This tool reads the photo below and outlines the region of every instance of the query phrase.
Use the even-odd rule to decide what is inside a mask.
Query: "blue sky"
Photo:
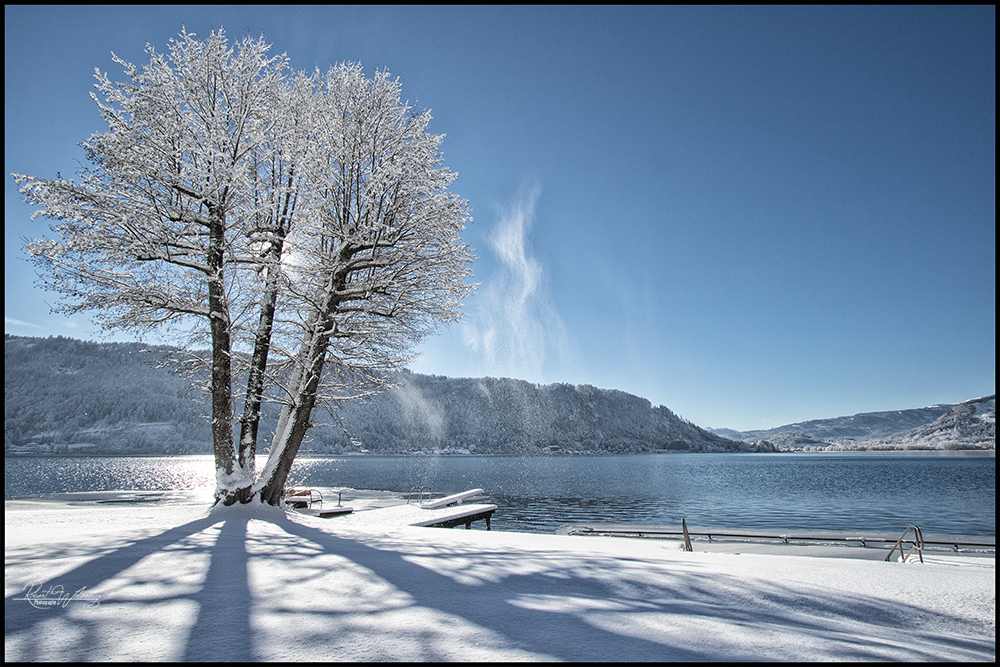
[[[203,36],[222,25],[231,39],[261,34],[299,70],[349,60],[399,76],[406,99],[433,112],[432,131],[448,135],[442,149],[447,165],[460,175],[452,188],[475,209],[465,238],[476,249],[478,293],[466,303],[467,318],[424,343],[412,370],[455,377],[502,376],[621,389],[666,406],[698,425],[748,430],[819,418],[960,401],[995,392],[995,7],[318,7],[274,6],[68,7],[7,5],[5,18],[5,331],[20,335],[97,338],[86,317],[71,321],[48,313],[53,296],[34,288],[34,269],[23,258],[22,239],[47,234],[46,220],[28,221],[33,208],[21,202],[10,172],[71,176],[84,156],[77,143],[104,127],[90,94],[95,66],[122,81],[110,52],[142,65],[147,41],[161,52],[182,27]]]

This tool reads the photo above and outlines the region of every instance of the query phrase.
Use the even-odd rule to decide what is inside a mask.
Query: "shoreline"
[[[882,531],[846,530],[752,530],[730,527],[690,525],[691,542],[707,551],[736,553],[742,546],[746,552],[808,555],[812,553],[838,557],[875,559],[878,552],[885,553],[901,535]],[[211,493],[204,491],[149,491],[118,490],[38,494],[5,499],[5,511],[83,507],[185,505],[211,510]],[[624,539],[682,543],[680,525],[586,521],[565,524],[551,532],[496,530],[531,535],[571,535],[575,537],[616,537]],[[353,515],[325,519],[347,525],[357,523],[356,515],[367,511],[411,504],[405,492],[337,487],[319,487],[328,507],[334,507],[334,497],[353,508]],[[995,558],[995,535],[970,535],[927,533],[923,537],[928,544],[924,551],[962,556]],[[338,497],[338,490],[349,495],[348,501]],[[951,545],[962,545],[957,550]]]
[[[492,453],[488,454],[462,453],[453,452],[351,453],[334,454],[302,452],[298,458],[433,458],[437,457],[458,458],[557,458],[590,456],[599,457],[663,455],[667,456],[686,455],[758,455],[819,454],[848,455],[865,454],[896,455],[900,454],[958,456],[982,456],[995,458],[996,448],[938,449],[932,448],[888,449],[884,448],[870,449],[832,449],[814,448],[809,449],[766,451],[705,451],[653,450],[633,452],[563,451],[509,454]],[[162,458],[185,457],[213,457],[212,452],[180,454],[103,453],[99,452],[74,454],[70,452],[40,453],[27,453],[5,452],[5,458],[17,459],[84,458]],[[265,454],[259,454],[257,458],[266,458]]]
[[[7,660],[284,660],[530,661],[941,660],[990,661],[995,658],[995,559],[937,556],[924,564],[754,553],[684,552],[662,540],[581,537],[482,530],[420,528],[396,523],[322,519],[274,508],[236,506],[209,513],[204,505],[177,503],[100,503],[105,497],[70,505],[66,500],[5,501],[5,656]],[[63,591],[63,605],[43,606],[39,591]],[[356,512],[355,517],[400,513],[398,506]]]

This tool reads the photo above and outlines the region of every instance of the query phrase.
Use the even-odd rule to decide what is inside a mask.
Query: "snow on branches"
[[[37,214],[57,221],[54,239],[39,239],[26,246],[46,288],[61,293],[60,311],[91,313],[104,328],[143,332],[175,324],[211,343],[212,424],[218,483],[216,501],[228,504],[256,499],[279,505],[285,479],[318,404],[371,394],[385,388],[388,376],[409,360],[411,347],[441,324],[458,319],[461,300],[469,293],[472,256],[460,233],[470,218],[467,203],[447,190],[457,176],[443,165],[440,136],[428,133],[429,114],[403,104],[399,82],[383,70],[368,79],[360,65],[346,63],[310,75],[290,70],[286,56],[270,56],[263,40],[245,38],[233,49],[220,29],[203,41],[183,30],[164,55],[147,46],[150,63],[140,68],[113,56],[130,80],[117,84],[97,71],[94,97],[109,128],[82,143],[91,166],[80,171],[80,182],[14,174],[24,199],[41,207]],[[267,464],[259,477],[254,471],[261,403],[270,398],[284,405]],[[233,379],[244,374],[247,388],[233,394]],[[242,395],[244,412],[237,419],[234,405]]]

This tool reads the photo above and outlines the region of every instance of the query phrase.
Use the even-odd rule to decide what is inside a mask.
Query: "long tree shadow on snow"
[[[786,656],[749,654],[725,637],[656,641],[640,625],[701,616],[739,628],[762,628],[800,635],[830,647],[832,658],[850,660],[885,659],[873,646],[833,628],[852,623],[887,629],[891,638],[880,643],[899,648],[891,633],[908,631],[912,659],[934,659],[953,651],[955,656],[990,656],[996,644],[985,640],[915,633],[909,628],[913,617],[928,614],[909,605],[832,595],[820,596],[777,586],[762,590],[724,575],[686,571],[644,580],[633,576],[645,561],[593,556],[574,556],[568,569],[561,555],[486,552],[475,546],[436,548],[426,542],[404,549],[395,538],[342,536],[289,519],[263,519],[264,532],[282,531],[286,538],[258,537],[257,527],[249,535],[247,517],[208,516],[118,548],[40,584],[61,586],[68,592],[96,589],[149,557],[177,548],[210,560],[200,585],[141,599],[107,599],[107,605],[125,601],[134,611],[179,599],[197,604],[196,618],[186,633],[181,654],[153,659],[254,661],[266,656],[250,620],[261,601],[252,597],[249,570],[254,559],[282,559],[321,581],[328,574],[331,554],[365,570],[406,596],[408,607],[422,607],[462,620],[486,632],[500,649],[518,649],[536,657],[575,661],[689,661],[790,658]],[[84,613],[68,614],[72,606],[35,609],[18,593],[5,598],[5,638],[44,635],[48,620],[65,621],[66,659],[72,660],[113,659],[99,633],[108,627],[109,619]],[[331,652],[330,636],[296,633],[297,650],[323,660],[349,656]],[[427,660],[454,659],[431,640],[416,637]],[[322,621],[364,614],[363,610],[305,610]],[[726,605],[719,595],[737,590],[755,598],[751,604]],[[287,616],[290,625],[303,610],[274,608],[274,596],[270,597],[268,613]],[[589,611],[612,610],[611,630],[598,625]],[[52,654],[28,649],[16,657],[21,660],[44,660]],[[527,556],[544,571],[520,572],[516,562]],[[631,576],[606,576],[608,568],[631,566]],[[213,542],[200,534],[216,526],[220,526]],[[582,604],[576,611],[558,604],[568,600]],[[393,627],[384,627],[385,640],[392,641]],[[248,550],[248,543],[262,546],[267,552]],[[143,583],[150,583],[158,575],[145,573]],[[303,551],[302,540],[316,546]],[[961,621],[937,615],[946,623]]]
[[[491,580],[481,577],[473,586],[414,562],[414,555],[400,552],[394,544],[382,549],[287,519],[279,524],[284,531],[319,545],[325,552],[338,554],[367,569],[396,588],[411,595],[415,604],[458,617],[507,639],[510,646],[542,656],[568,661],[690,661],[789,658],[746,651],[735,643],[727,645],[726,637],[688,638],[684,646],[643,638],[643,631],[620,625],[614,630],[602,629],[586,618],[586,613],[544,608],[546,601],[577,600],[596,609],[612,609],[646,623],[650,612],[666,623],[671,615],[704,617],[740,628],[764,627],[802,635],[827,643],[836,654],[834,659],[853,660],[885,659],[876,646],[833,628],[847,622],[885,628],[891,631],[908,631],[915,615],[928,613],[909,605],[832,595],[821,597],[782,587],[748,590],[746,584],[728,575],[681,573],[656,583],[623,584],[614,577],[593,576],[597,568],[615,567],[613,558],[584,556],[585,565],[577,570],[519,574],[515,572]],[[906,646],[912,659],[935,659],[945,648],[965,654],[989,655],[995,648],[989,641],[915,633],[920,641]],[[516,557],[470,549],[453,554],[442,548],[426,558],[447,560],[450,556],[482,563]],[[727,606],[719,596],[721,592],[743,591],[750,598],[767,598],[767,604]],[[539,609],[517,602],[540,601]],[[447,659],[428,651],[428,659]]]
[[[210,562],[203,581],[193,592],[168,593],[139,600],[100,595],[98,602],[106,607],[124,603],[135,609],[180,600],[191,600],[197,604],[197,616],[185,645],[184,660],[253,660],[249,628],[250,606],[245,545],[248,519],[208,516],[114,549],[46,581],[28,582],[34,590],[43,593],[55,587],[70,595],[79,591],[89,595],[144,560],[172,549],[183,549],[186,553],[207,555]],[[69,660],[106,660],[120,656],[104,655],[108,649],[102,633],[115,623],[98,614],[76,613],[80,602],[36,607],[25,600],[25,590],[5,597],[5,639],[27,637],[18,659],[24,661],[51,659],[53,652]],[[169,571],[130,583],[137,586],[160,583],[175,574]],[[220,524],[218,535],[213,544],[198,544],[198,535]],[[58,628],[58,636],[49,636],[53,621],[62,623]],[[153,659],[168,659],[182,656],[154,656]]]
[[[456,581],[451,577],[410,561],[407,554],[368,546],[359,539],[338,536],[291,520],[279,524],[287,533],[316,544],[326,553],[336,554],[367,570],[414,600],[410,607],[424,607],[455,617],[489,632],[501,649],[517,649],[541,658],[575,661],[614,660],[683,660],[688,661],[712,659],[712,654],[669,647],[640,638],[609,632],[586,622],[573,614],[553,613],[514,606],[508,600],[519,595],[561,597],[591,597],[596,600],[608,596],[608,592],[574,576],[555,578],[539,574],[517,575],[501,582],[470,586]],[[422,648],[423,660],[454,660],[453,655],[441,654],[427,641]],[[463,557],[468,554],[442,552],[433,558]],[[393,635],[395,628],[385,627],[386,636]],[[485,558],[502,558],[496,554],[480,554]]]

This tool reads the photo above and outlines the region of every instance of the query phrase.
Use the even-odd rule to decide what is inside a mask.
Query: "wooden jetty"
[[[485,520],[486,530],[491,530],[491,517],[498,507],[494,505],[474,505],[464,509],[457,508],[453,511],[438,514],[434,517],[414,522],[410,524],[414,526],[452,528],[464,524],[467,529],[471,529],[473,521]]]
[[[343,506],[338,502],[337,507],[323,508],[323,496],[318,490],[309,488],[287,488],[284,493],[284,500],[287,507],[301,513],[322,518],[327,518],[349,514],[353,512],[353,507]],[[318,502],[320,507],[316,510],[313,505]]]
[[[379,526],[383,527],[406,526],[454,528],[463,524],[469,530],[476,521],[485,521],[486,530],[492,530],[491,519],[497,509],[497,505],[481,503],[468,503],[469,499],[485,494],[483,489],[477,488],[411,505],[409,500],[404,504],[368,509],[363,506],[359,512],[348,506],[323,507],[321,493],[315,489],[296,488],[286,490],[285,497],[286,506],[306,515],[324,518],[353,515],[337,521],[344,526]]]

